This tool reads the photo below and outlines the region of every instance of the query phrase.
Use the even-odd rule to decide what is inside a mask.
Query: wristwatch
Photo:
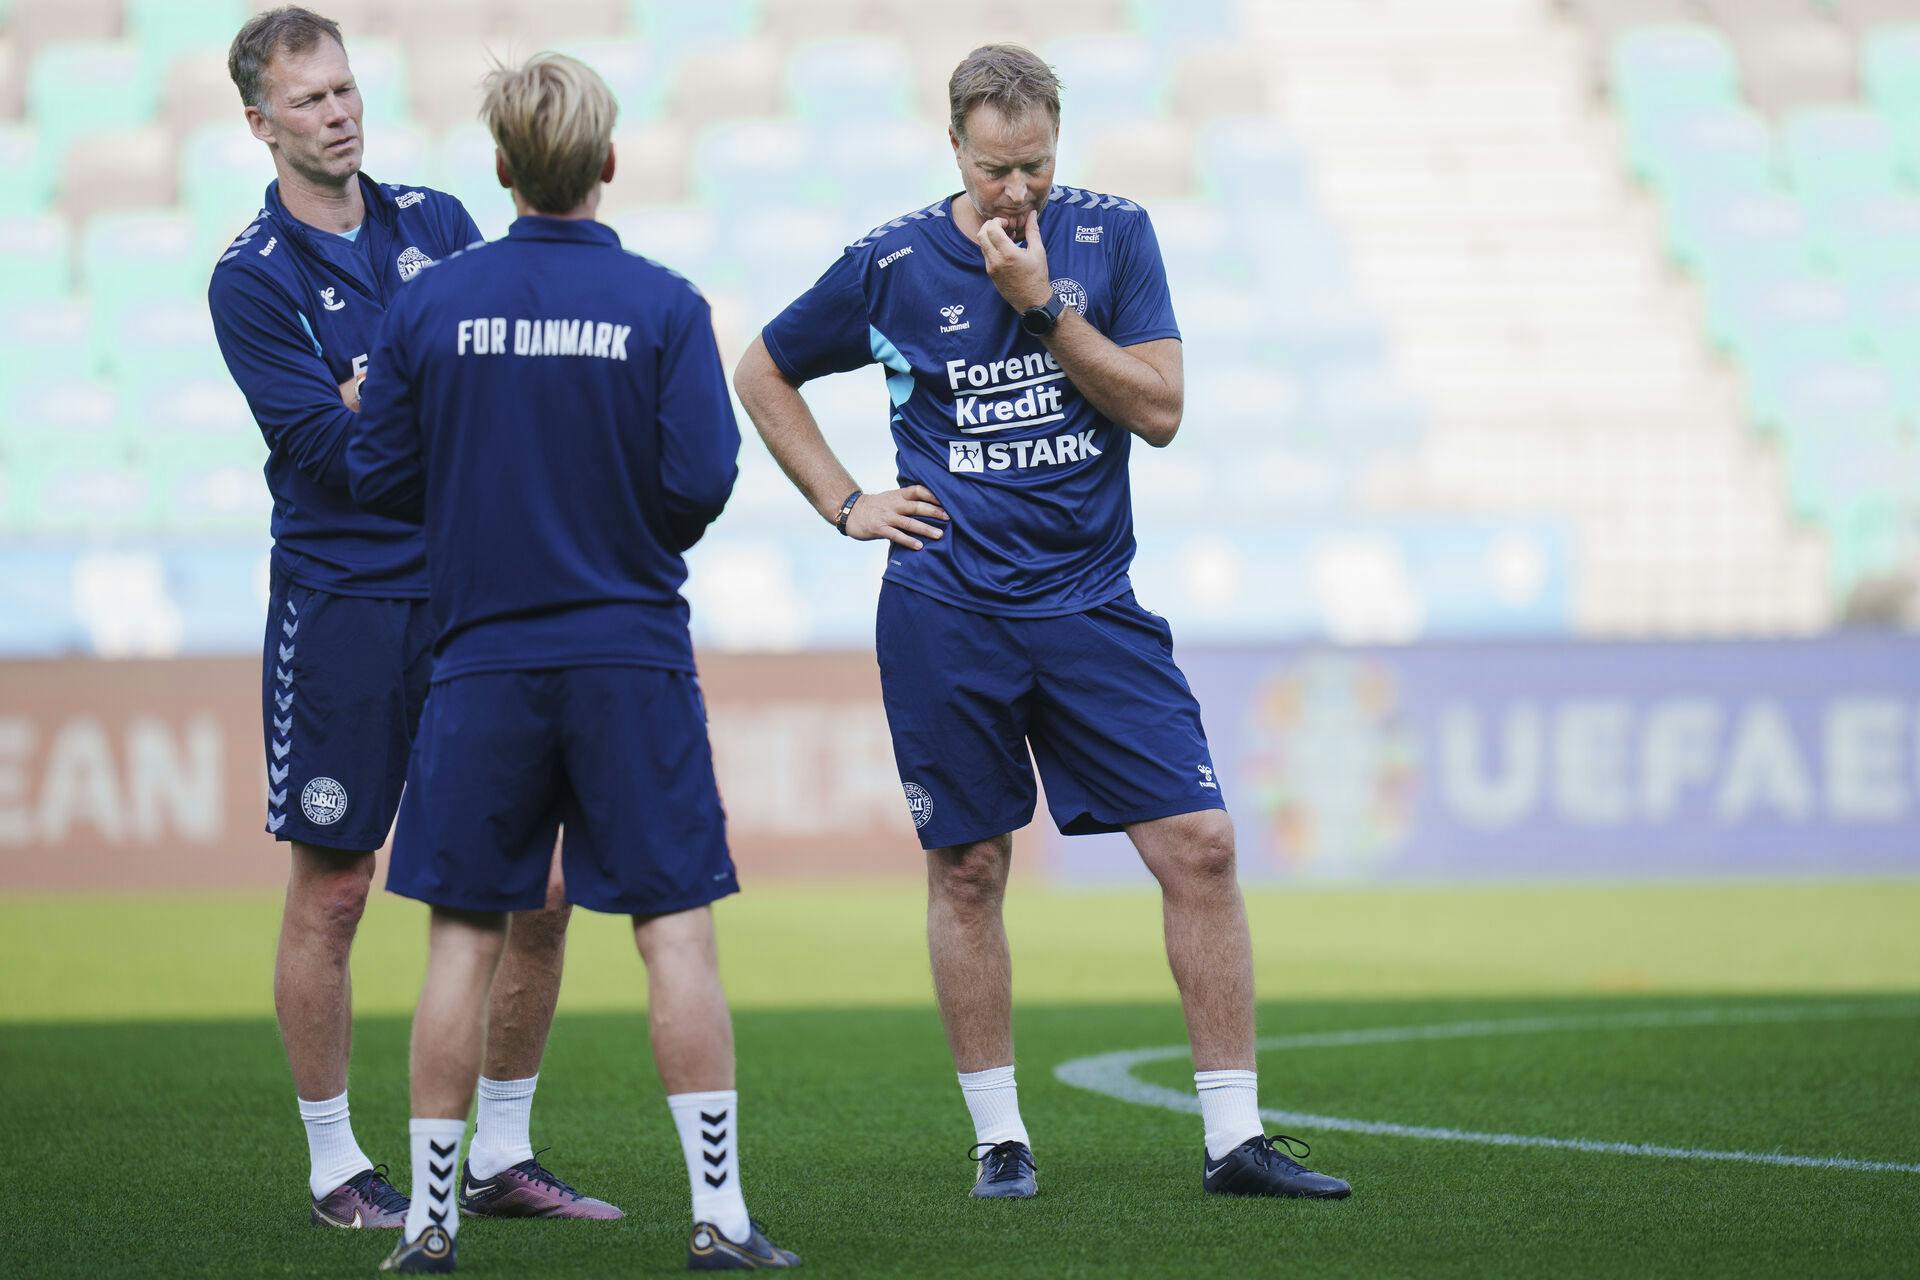
[[[1043,338],[1053,333],[1066,304],[1064,300],[1056,290],[1045,304],[1029,308],[1021,313],[1021,326],[1025,332],[1036,337]]]

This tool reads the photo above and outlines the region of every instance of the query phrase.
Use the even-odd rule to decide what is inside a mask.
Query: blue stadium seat
[[[48,215],[0,217],[0,304],[49,302],[66,297],[71,287],[71,245],[66,223]]]
[[[64,297],[33,302],[0,302],[0,347],[8,352],[8,358],[0,361],[0,423],[12,420],[12,410],[24,392],[41,384],[90,378],[95,371],[94,345],[90,340],[90,310],[85,301]]]
[[[1646,177],[1669,199],[1683,192],[1762,191],[1772,186],[1776,179],[1774,135],[1763,115],[1746,106],[1717,106],[1699,110],[1662,124],[1645,146]]]
[[[899,41],[877,36],[854,36],[803,43],[789,54],[786,70],[786,100],[790,111],[800,119],[818,126],[836,126],[902,119],[912,112],[913,62],[910,51]]]
[[[777,119],[730,122],[708,128],[696,141],[692,166],[697,194],[707,206],[722,213],[779,204],[835,204],[841,195],[841,176],[823,173],[815,161],[813,132],[797,122]]]
[[[1783,143],[1787,172],[1798,195],[1815,209],[1893,192],[1899,186],[1897,156],[1893,132],[1887,121],[1874,111],[1858,107],[1820,107],[1791,112],[1784,123]]]

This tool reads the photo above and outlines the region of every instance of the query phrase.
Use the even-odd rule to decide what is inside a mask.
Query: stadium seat
[[[164,452],[150,458],[145,469],[154,488],[154,522],[162,532],[257,534],[268,526],[273,503],[261,474],[267,451],[256,435],[250,454],[236,449],[229,442],[188,439],[171,441]]]
[[[1168,89],[1167,110],[1174,117],[1194,122],[1221,116],[1258,116],[1280,111],[1282,87],[1269,56],[1257,48],[1234,44],[1187,47],[1173,66]]]
[[[1738,63],[1732,44],[1714,27],[1695,23],[1674,23],[1632,28],[1615,38],[1611,61],[1611,87],[1630,121],[1676,113],[1675,109],[1733,105],[1739,93]]]
[[[812,132],[797,122],[783,119],[742,120],[710,127],[695,142],[692,165],[696,193],[703,203],[720,212],[779,205],[834,203],[840,195],[841,175],[824,173],[814,161]]]
[[[1205,121],[1195,133],[1202,193],[1225,206],[1239,210],[1259,209],[1264,213],[1276,212],[1274,206],[1298,205],[1305,199],[1307,162],[1300,150],[1266,117],[1239,117]]]
[[[559,50],[582,60],[600,74],[614,94],[619,108],[617,127],[629,129],[658,119],[664,111],[669,81],[661,51],[644,40],[624,36],[587,39],[571,39],[558,43]]]
[[[19,42],[21,54],[30,62],[37,51],[48,44],[61,41],[112,40],[122,33],[121,0],[10,0],[4,19],[12,34]]]
[[[1127,9],[1134,30],[1153,48],[1173,51],[1184,45],[1216,46],[1231,43],[1240,30],[1240,17],[1234,0],[1183,0],[1178,4],[1168,4],[1161,0],[1128,0]]]
[[[95,372],[94,346],[90,341],[90,308],[82,301],[62,296],[22,302],[0,301],[0,344],[10,357],[0,361],[0,423],[19,421],[11,411],[26,391],[45,382],[88,378]],[[7,279],[7,269],[0,263],[0,281]]]
[[[1906,23],[1873,29],[1863,35],[1861,59],[1863,88],[1866,96],[1893,129],[1905,181],[1920,188],[1920,23],[1909,10]]]
[[[1116,34],[1073,36],[1054,42],[1040,52],[1055,67],[1062,84],[1062,95],[1073,119],[1084,127],[1096,121],[1107,128],[1157,118],[1164,114],[1171,68],[1165,49],[1138,35]]]
[[[125,129],[97,130],[76,135],[68,150],[62,173],[58,208],[73,223],[83,223],[99,212],[172,206],[177,196],[175,141],[157,124]]]
[[[842,176],[840,207],[846,220],[835,239],[847,243],[869,228],[923,206],[958,187],[954,158],[942,129],[924,120],[903,119],[871,122],[854,121],[816,129],[816,153],[831,173]]]
[[[672,64],[669,114],[690,131],[714,121],[777,117],[782,109],[782,78],[784,67],[779,48],[765,39],[738,44],[712,47],[692,46]]]
[[[1814,220],[1815,246],[1824,261],[1845,280],[1869,282],[1892,275],[1911,275],[1920,271],[1920,195],[1883,195],[1832,204]]]
[[[204,297],[197,295],[134,304],[102,314],[100,327],[92,334],[98,367],[110,374],[133,404],[145,401],[156,387],[188,377],[211,377],[226,380],[228,375],[214,336],[211,318]]]
[[[718,285],[713,268],[726,251],[721,241],[720,220],[705,207],[694,205],[627,205],[610,222],[620,236],[624,247],[682,273],[704,292],[710,292]]]
[[[1743,106],[1705,108],[1664,123],[1645,148],[1646,171],[1642,174],[1667,199],[1698,197],[1697,193],[1767,190],[1775,180],[1773,131],[1762,114]]]
[[[136,303],[198,297],[203,295],[214,264],[199,241],[198,227],[189,215],[166,210],[109,212],[93,218],[84,229],[81,259],[82,286],[94,304],[97,324],[113,324],[119,311]]]
[[[694,5],[675,0],[630,0],[631,28],[661,54],[663,62],[672,62],[690,50],[746,39],[759,28],[763,6],[761,0],[704,0]]]
[[[251,14],[252,7],[243,0],[124,0],[124,21],[127,38],[138,44],[157,80],[177,57],[215,58],[222,61],[233,38]]]
[[[363,121],[367,130],[369,156],[373,155],[378,131],[403,125],[411,119],[408,61],[404,47],[395,41],[383,39],[348,39],[348,51],[351,65],[363,104]]]
[[[103,439],[74,433],[51,437],[15,468],[18,483],[16,511],[24,527],[46,533],[126,534],[150,526],[154,507],[154,488],[148,476],[128,464],[119,443],[109,432]]]
[[[73,556],[66,551],[18,543],[0,551],[0,655],[18,658],[87,651],[87,637],[73,606]],[[19,530],[10,482],[11,476],[4,459],[0,459],[0,530]]]
[[[1810,207],[1818,209],[1891,192],[1898,188],[1897,157],[1892,130],[1876,112],[1859,107],[1819,107],[1789,113],[1783,125],[1783,149],[1786,171],[1795,190]]]
[[[51,44],[38,54],[29,73],[28,108],[52,157],[62,157],[77,135],[93,130],[129,128],[150,122],[157,106],[157,74],[147,63],[138,45],[113,41],[82,41]]]
[[[0,446],[16,461],[38,461],[57,456],[65,448],[85,449],[92,455],[120,457],[120,443],[116,435],[121,405],[113,385],[84,377],[66,378],[48,377],[18,386],[0,418]]]
[[[70,287],[70,237],[65,223],[51,215],[0,217],[0,304],[60,299],[66,295]]]
[[[269,149],[251,134],[236,112],[233,120],[203,126],[188,136],[179,158],[179,183],[182,203],[199,225],[202,244],[222,248],[261,210],[266,188],[276,177]]]
[[[8,180],[0,185],[0,217],[10,218],[40,214],[50,207],[55,187],[55,169],[37,132],[30,124],[9,123],[0,125],[0,171],[7,174]]]
[[[897,120],[908,114],[912,99],[911,54],[903,43],[876,35],[810,41],[797,46],[788,56],[785,78],[787,109],[800,120],[818,126]]]
[[[1682,260],[1699,268],[1710,287],[1723,279],[1732,280],[1811,269],[1815,261],[1812,235],[1806,209],[1796,200],[1783,194],[1760,192],[1701,199],[1700,204],[1677,211],[1676,244],[1682,251]]]
[[[1796,371],[1782,381],[1779,410],[1781,432],[1788,439],[1837,447],[1857,433],[1889,434],[1896,430],[1901,417],[1894,381],[1879,364],[1858,359],[1849,361],[1816,364]]]
[[[482,83],[498,51],[471,32],[463,32],[459,38],[444,38],[432,44],[412,48],[409,60],[409,96],[413,99],[418,127],[430,132],[444,131],[477,120],[482,98]],[[382,122],[371,114],[366,118],[371,137]]]

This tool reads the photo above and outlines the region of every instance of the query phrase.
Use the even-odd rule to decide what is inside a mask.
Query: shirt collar
[[[621,244],[618,235],[612,228],[596,221],[581,219],[566,219],[535,215],[527,215],[515,219],[508,229],[508,239],[555,241],[604,245],[618,248]]]

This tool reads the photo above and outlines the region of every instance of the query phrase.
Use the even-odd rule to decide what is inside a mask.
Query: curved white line
[[[1916,1016],[1920,1006],[1883,1005],[1831,1005],[1802,1009],[1709,1009],[1655,1013],[1523,1018],[1321,1032],[1262,1039],[1255,1047],[1268,1052],[1522,1034],[1625,1028],[1738,1025]],[[1543,1148],[1674,1159],[1707,1160],[1794,1167],[1920,1174],[1920,1163],[1861,1160],[1847,1157],[1719,1150],[1408,1125],[1262,1108],[1260,1115],[1270,1123],[1315,1129],[1496,1146]],[[1187,1044],[1100,1054],[1061,1063],[1053,1072],[1060,1082],[1122,1101],[1180,1112],[1199,1113],[1198,1099],[1191,1093],[1138,1080],[1131,1072],[1141,1064],[1187,1055]]]

